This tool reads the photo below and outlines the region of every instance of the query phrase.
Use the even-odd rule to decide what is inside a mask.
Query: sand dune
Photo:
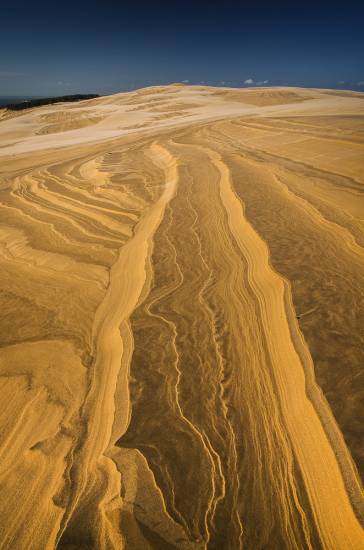
[[[320,548],[338,550],[364,548],[364,516],[362,480],[364,475],[363,421],[364,297],[364,95],[326,90],[287,88],[228,89],[171,85],[89,100],[74,104],[54,104],[16,113],[0,112],[0,298],[1,302],[0,397],[0,548],[29,549],[197,549]]]

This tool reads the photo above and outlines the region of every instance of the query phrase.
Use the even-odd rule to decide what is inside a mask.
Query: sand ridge
[[[0,122],[0,223],[1,334],[0,481],[0,548],[186,548],[296,548],[361,549],[364,545],[362,410],[364,267],[364,102],[362,94],[298,88],[227,89],[171,85],[89,100],[80,103],[45,106],[10,116],[3,112]]]

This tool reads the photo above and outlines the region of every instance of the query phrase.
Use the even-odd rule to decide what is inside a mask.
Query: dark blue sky
[[[339,4],[308,0],[304,2],[228,1],[133,1],[106,2],[78,1],[46,2],[39,0],[25,2],[21,0],[1,5],[0,62],[0,95],[51,95],[82,92],[110,93],[155,84],[185,81],[218,85],[243,86],[245,81],[264,82],[268,85],[289,85],[364,89],[364,6],[350,1]]]

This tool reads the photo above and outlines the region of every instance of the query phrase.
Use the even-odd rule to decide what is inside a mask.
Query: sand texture
[[[74,104],[56,104],[13,113],[0,109],[0,549],[28,550],[271,549],[363,550],[364,404],[364,94],[293,88],[230,89],[170,85],[89,100]]]

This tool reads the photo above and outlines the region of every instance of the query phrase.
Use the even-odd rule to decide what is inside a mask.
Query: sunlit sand
[[[364,94],[329,90],[289,88],[228,89],[175,84],[68,104],[56,104],[15,112],[0,109],[0,340],[0,549],[217,549],[264,548],[357,550],[364,549],[362,480],[364,473],[363,419],[364,295]]]

